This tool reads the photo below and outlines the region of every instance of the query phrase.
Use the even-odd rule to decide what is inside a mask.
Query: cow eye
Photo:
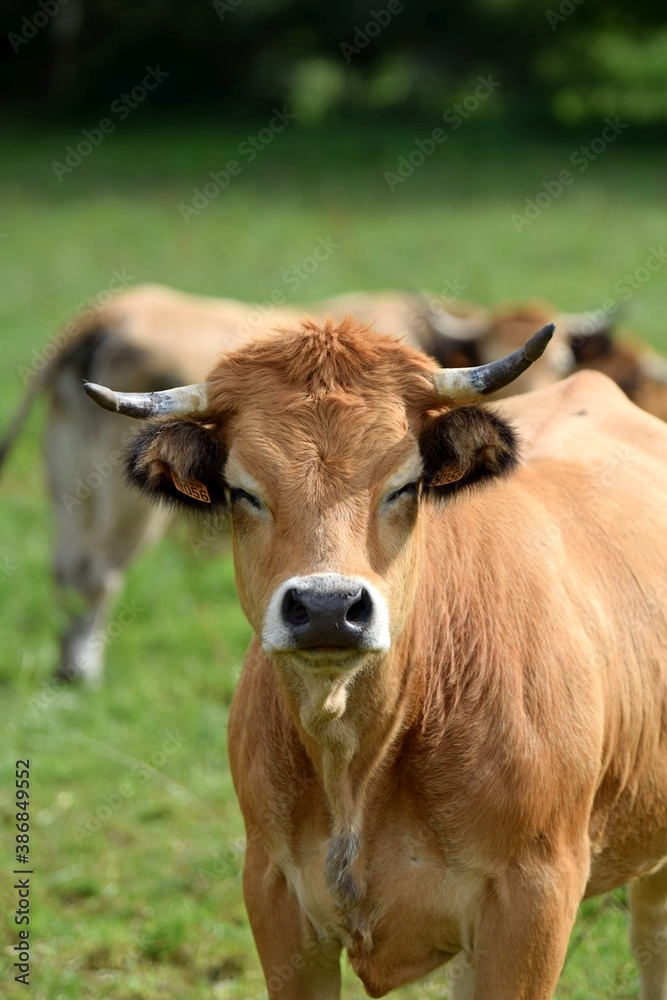
[[[418,493],[418,481],[408,483],[396,490],[392,492],[385,498],[386,502],[391,503],[404,496],[416,497]]]
[[[240,488],[230,488],[230,500],[232,504],[239,502],[245,502],[257,509],[261,510],[263,506],[261,501],[255,496]]]

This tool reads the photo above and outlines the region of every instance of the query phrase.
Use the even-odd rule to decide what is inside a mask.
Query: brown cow
[[[255,631],[229,717],[229,747],[234,779],[247,829],[244,896],[271,1000],[338,1000],[342,949],[371,996],[379,997],[463,954],[455,1000],[548,1000],[554,993],[579,901],[628,882],[644,1000],[667,998],[667,951],[649,945],[667,930],[667,427],[631,404],[611,381],[596,373],[583,373],[539,392],[482,407],[480,397],[509,383],[543,350],[551,330],[542,331],[514,357],[472,372],[441,371],[424,355],[349,323],[314,325],[264,341],[221,360],[205,383],[165,393],[131,395],[86,387],[103,406],[136,416],[154,416],[132,445],[129,473],[141,490],[203,511],[231,510],[236,578],[241,604]]]

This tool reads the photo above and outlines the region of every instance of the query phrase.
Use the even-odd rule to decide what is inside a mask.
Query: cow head
[[[289,669],[335,673],[352,670],[385,653],[403,629],[415,598],[423,520],[420,507],[507,472],[517,462],[513,430],[479,400],[512,380],[541,355],[553,332],[553,325],[544,328],[516,353],[490,365],[465,369],[439,369],[427,356],[346,320],[341,325],[304,323],[302,330],[283,333],[223,358],[205,383],[158,394],[123,394],[87,384],[86,391],[104,407],[150,419],[134,441],[127,463],[131,483],[152,496],[210,514],[223,510],[231,517],[237,587],[242,606],[268,656]]]

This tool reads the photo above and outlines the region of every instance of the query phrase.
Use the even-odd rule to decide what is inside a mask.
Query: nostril
[[[301,626],[307,624],[310,620],[310,616],[305,604],[299,599],[299,591],[295,589],[291,589],[286,592],[283,600],[282,609],[283,617],[288,624],[296,626]]]
[[[346,621],[353,624],[365,624],[370,620],[372,613],[372,601],[369,592],[362,588],[354,601],[350,606],[345,616]]]

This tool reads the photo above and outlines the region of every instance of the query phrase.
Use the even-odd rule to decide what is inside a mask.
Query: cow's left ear
[[[509,424],[490,410],[480,406],[462,406],[434,419],[426,425],[420,437],[419,444],[425,471],[424,485],[426,496],[445,497],[459,490],[508,473],[518,464],[516,435]]]

